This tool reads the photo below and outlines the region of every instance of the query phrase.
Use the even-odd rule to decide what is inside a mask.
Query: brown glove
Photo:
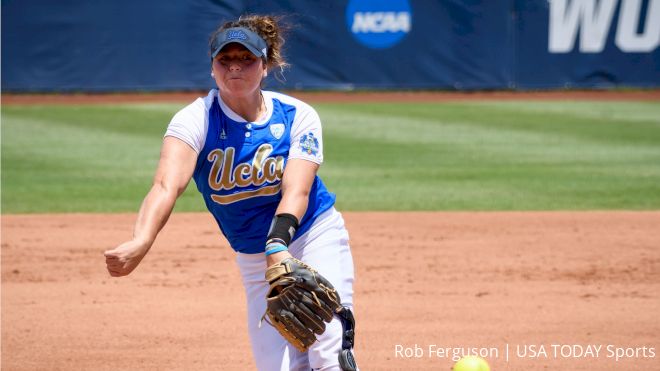
[[[316,340],[316,335],[324,334],[325,328],[325,322],[329,323],[332,319],[334,314],[342,310],[340,298],[337,292],[331,284],[313,268],[294,258],[288,258],[269,267],[266,272],[266,279],[270,284],[270,289],[267,295],[267,306],[266,313],[270,324],[278,330],[282,336],[300,351],[305,353]]]

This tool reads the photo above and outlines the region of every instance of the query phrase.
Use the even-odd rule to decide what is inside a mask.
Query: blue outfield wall
[[[328,0],[227,1],[209,0],[168,1],[128,0],[102,1],[61,0],[2,0],[2,91],[146,91],[206,89],[212,87],[207,44],[209,34],[222,22],[246,13],[267,13],[286,16],[290,26],[284,53],[292,66],[285,73],[284,83],[270,79],[268,87],[278,89],[506,89],[601,88],[617,86],[656,87],[660,85],[660,0]]]

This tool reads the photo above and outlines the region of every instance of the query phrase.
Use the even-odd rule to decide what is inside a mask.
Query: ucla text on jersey
[[[208,128],[203,148],[200,152],[193,177],[209,211],[213,214],[222,231],[236,251],[247,253],[263,253],[268,231],[281,197],[281,182],[287,161],[293,153],[302,154],[293,158],[313,159],[320,154],[319,141],[310,130],[295,140],[292,136],[294,126],[300,123],[300,101],[277,93],[264,92],[265,97],[272,100],[272,107],[269,118],[265,122],[251,123],[240,121],[232,112],[225,112],[216,92],[208,111]],[[334,205],[335,196],[328,192],[320,178],[316,175],[311,189],[307,208],[294,239],[305,233],[319,215]]]

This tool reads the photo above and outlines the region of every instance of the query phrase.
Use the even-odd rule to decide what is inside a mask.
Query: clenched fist
[[[149,248],[149,246],[134,240],[130,240],[120,245],[113,249],[105,251],[104,253],[106,261],[107,269],[111,276],[116,277],[125,276],[131,273],[139,264],[142,259],[146,254]]]

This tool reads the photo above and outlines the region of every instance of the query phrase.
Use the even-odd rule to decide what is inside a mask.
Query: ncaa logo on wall
[[[347,25],[353,36],[358,42],[370,48],[379,49],[389,48],[400,42],[411,30],[412,15],[410,6],[408,0],[350,0],[346,9],[346,19]]]

